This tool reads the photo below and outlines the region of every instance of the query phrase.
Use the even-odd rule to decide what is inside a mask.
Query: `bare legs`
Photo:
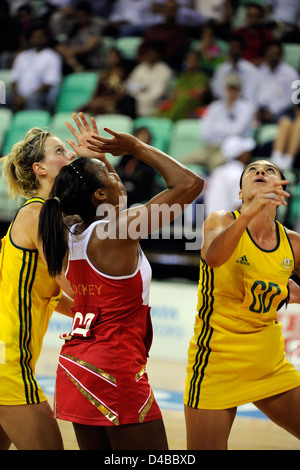
[[[5,406],[0,405],[0,450],[8,449],[12,442],[18,450],[63,450],[63,443],[57,422],[52,416],[52,410],[47,401],[42,403],[31,405]]]
[[[153,421],[139,424],[103,427],[95,426],[89,426],[73,423],[74,428],[80,450],[168,450],[168,445],[164,425],[162,419]]]
[[[291,121],[288,117],[284,117],[279,121],[278,128],[278,133],[276,139],[274,143],[272,155],[272,160],[275,163],[280,165],[283,169],[288,168],[292,165],[295,158],[300,149],[300,116],[297,116],[295,121]]]
[[[236,413],[236,408],[221,410],[213,410],[195,409],[185,406],[185,414],[187,437],[187,450],[227,450],[227,443],[232,425],[234,421]]]
[[[234,421],[236,413],[236,408],[221,410],[211,410],[195,409],[185,406],[185,415],[187,431],[187,449],[190,450],[226,450],[228,445],[228,440],[232,425]],[[287,392],[255,402],[254,405],[267,415],[272,421],[299,439],[300,439],[300,387],[297,387]]]

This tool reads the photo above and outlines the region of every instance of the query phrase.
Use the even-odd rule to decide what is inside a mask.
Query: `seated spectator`
[[[299,79],[299,75],[297,71],[283,60],[283,50],[282,45],[278,42],[273,42],[267,46],[266,50],[264,63],[259,68],[259,85],[257,91],[256,101],[258,109],[257,117],[260,124],[271,123],[277,123],[280,118],[284,115],[293,116],[293,105],[291,99],[291,86],[293,82]]]
[[[300,107],[299,104],[294,106],[294,119],[286,116],[280,119],[278,125],[278,133],[273,145],[273,150],[271,156],[271,160],[282,169],[288,169],[297,165],[296,159],[300,151]]]
[[[69,0],[66,5],[60,5],[58,9],[51,14],[49,20],[49,27],[56,41],[61,42],[66,42],[76,23],[76,11],[82,2],[79,0]],[[98,22],[100,17],[102,21],[100,23],[104,27],[106,23],[114,2],[110,0],[97,0],[97,3],[93,0],[88,0],[85,2],[89,4],[91,13],[93,16],[98,17]]]
[[[196,51],[190,51],[187,56],[184,62],[184,71],[178,76],[175,87],[170,98],[162,102],[159,106],[158,116],[166,117],[175,121],[181,119],[194,117],[194,114],[197,109],[207,104],[210,97],[209,76],[199,69],[198,60],[198,55]]]
[[[36,26],[30,37],[31,48],[23,51],[17,56],[13,64],[12,71],[12,94],[11,98],[13,111],[17,111],[23,109],[47,109],[52,111],[55,105],[58,90],[62,75],[61,72],[62,66],[61,59],[58,53],[48,46],[49,36],[47,30],[42,26]]]
[[[208,107],[201,121],[201,139],[204,144],[203,148],[186,156],[181,160],[186,164],[197,164],[206,167],[209,173],[218,166],[225,163],[226,159],[222,151],[221,146],[226,137],[234,135],[246,138],[251,137],[253,132],[253,124],[255,113],[255,109],[250,102],[240,97],[241,89],[241,80],[239,76],[233,74],[226,77],[225,88],[226,94],[224,99],[218,100],[211,103]]]
[[[224,54],[216,39],[214,32],[214,27],[210,23],[206,23],[203,27],[201,33],[200,43],[198,48],[196,49],[198,53],[198,61],[201,69],[210,76],[212,76],[216,67],[222,63],[223,63],[225,59]]]
[[[116,37],[137,36],[142,36],[148,28],[161,21],[161,15],[154,12],[152,7],[153,3],[153,0],[116,0],[111,13],[108,18],[108,22],[104,34]]]
[[[127,193],[127,206],[129,207],[134,204],[143,202],[150,199],[154,194],[154,178],[156,173],[154,169],[132,155],[127,154],[122,156],[121,160],[116,167],[116,170],[124,185]],[[134,130],[134,135],[144,143],[151,145],[152,139],[152,135],[147,127],[141,127]]]
[[[196,13],[202,15],[203,18],[206,18],[206,21],[211,21],[214,26],[216,36],[223,39],[227,41],[229,36],[231,32],[231,17],[233,16],[234,8],[236,4],[236,0],[194,0],[192,3],[194,9]]]
[[[276,39],[285,42],[299,42],[300,8],[300,4],[299,0],[266,0],[265,5],[270,17],[270,21],[267,23],[267,27],[271,29],[272,32]]]
[[[22,47],[23,49],[28,46],[27,41],[28,35],[30,35],[30,33],[37,21],[37,19],[31,4],[29,3],[25,3],[20,6],[17,10],[16,17],[17,17],[20,30],[21,34]]]
[[[80,111],[94,115],[112,113],[118,113],[128,115],[134,119],[136,115],[135,110],[135,100],[126,94],[125,83],[128,74],[127,69],[122,60],[121,54],[118,49],[112,48],[108,53],[107,64],[107,68],[100,72],[98,84],[94,94],[89,102],[80,109]]]
[[[0,69],[10,69],[12,65],[16,53],[20,50],[21,46],[21,33],[19,27],[18,20],[10,15],[9,5],[7,0],[0,0],[0,32],[1,30],[0,39]]]
[[[70,4],[54,12],[50,15],[49,22],[49,28],[54,39],[59,43],[67,43],[68,39],[74,28],[76,23],[76,13],[74,8]]]
[[[246,138],[232,135],[226,138],[222,144],[221,148],[226,160],[224,164],[215,169],[209,177],[207,183],[204,194],[204,204],[205,216],[214,211],[222,210],[227,211],[236,210],[240,209],[242,202],[239,196],[240,184],[240,177],[245,167],[248,163],[251,157],[251,153],[254,149],[256,145],[255,141],[252,137]]]
[[[188,40],[187,32],[185,27],[180,25],[177,20],[177,8],[178,10],[177,2],[173,0],[167,0],[162,6],[160,10],[163,14],[164,21],[159,24],[153,26],[147,29],[143,37],[143,40],[139,48],[138,55],[140,57],[142,56],[144,51],[148,44],[154,41],[160,42],[163,46],[163,51],[162,60],[170,66],[173,70],[178,71],[182,69],[182,63],[186,54],[189,45]]]
[[[171,69],[166,63],[161,60],[163,45],[160,43],[153,42],[148,44],[147,49],[143,55],[139,64],[134,67],[128,78],[126,85],[127,91],[136,101],[136,106],[137,116],[150,116],[156,113],[159,103],[166,97],[171,79],[173,74]]]
[[[242,57],[256,65],[260,65],[264,58],[264,52],[266,45],[274,41],[273,35],[263,22],[265,13],[265,10],[263,6],[257,3],[250,2],[246,4],[246,25],[243,27],[236,30],[236,34],[242,38],[244,46],[242,53]]]
[[[243,97],[250,101],[255,102],[258,84],[258,72],[257,67],[250,62],[242,58],[244,43],[243,39],[237,35],[233,35],[229,42],[229,49],[227,58],[223,63],[216,67],[212,79],[211,85],[213,94],[216,98],[220,98],[224,96],[224,85],[226,77],[231,74],[238,74],[241,78],[242,88],[241,92]]]
[[[103,24],[103,20],[101,18],[93,16],[91,6],[86,2],[80,2],[77,6],[75,14],[76,16],[76,23],[66,42],[57,44],[56,49],[61,55],[63,57],[66,68],[65,72],[78,72],[86,70],[96,70],[100,68],[102,64],[101,51],[101,41]]]

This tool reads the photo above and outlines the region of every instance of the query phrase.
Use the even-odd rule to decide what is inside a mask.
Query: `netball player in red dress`
[[[55,277],[64,266],[75,293],[75,306],[73,310],[73,323],[71,332],[64,335],[65,343],[62,348],[57,371],[54,412],[56,417],[73,422],[80,449],[168,449],[167,441],[161,413],[148,380],[146,369],[147,359],[152,339],[152,329],[148,302],[151,268],[140,247],[139,240],[162,226],[162,218],[155,209],[172,207],[171,219],[180,214],[186,204],[191,203],[202,190],[204,180],[162,152],[139,141],[136,137],[106,129],[113,136],[106,139],[95,135],[88,150],[98,158],[80,158],[61,170],[55,181],[50,199],[45,202],[40,218],[39,232],[50,274]],[[167,189],[154,197],[143,206],[128,208],[122,207],[126,201],[126,193],[123,184],[103,154],[104,150],[114,155],[131,154],[156,169],[165,178]],[[66,230],[62,215],[79,215],[80,221]],[[83,125],[76,120],[78,127]],[[76,138],[76,131],[71,129]]]

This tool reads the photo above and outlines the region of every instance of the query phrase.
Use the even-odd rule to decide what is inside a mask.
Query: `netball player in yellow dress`
[[[286,229],[275,220],[277,205],[286,204],[284,199],[289,196],[282,187],[285,183],[279,168],[267,161],[257,161],[247,166],[241,179],[240,197],[243,202],[241,211],[229,212],[220,211],[210,214],[204,222],[204,238],[201,253],[197,311],[194,334],[189,346],[186,386],[184,397],[188,449],[226,449],[229,433],[235,417],[237,406],[252,402],[276,423],[299,438],[300,434],[300,374],[285,357],[281,326],[277,319],[278,306],[288,297],[288,282],[293,272],[300,274],[300,235]]]
[[[4,173],[13,192],[27,200],[17,213],[2,242],[0,260],[0,449],[8,449],[12,441],[18,449],[63,449],[63,444],[57,423],[52,417],[51,409],[35,378],[35,366],[41,350],[43,337],[47,329],[48,323],[53,310],[72,316],[71,309],[73,302],[70,298],[73,294],[66,280],[62,278],[53,279],[49,277],[42,250],[37,239],[39,215],[43,202],[47,199],[55,178],[61,167],[74,161],[75,153],[66,149],[65,143],[49,132],[34,128],[27,133],[24,139],[15,145],[10,153],[4,160]],[[80,127],[80,132],[76,132],[77,146],[73,143],[78,155],[86,156],[84,144],[87,138],[98,131],[93,121],[93,132],[82,115],[84,126],[75,116],[75,121]],[[61,294],[63,291],[70,295]]]

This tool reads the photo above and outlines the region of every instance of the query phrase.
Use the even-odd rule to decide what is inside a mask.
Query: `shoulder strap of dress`
[[[22,208],[23,207],[31,203],[38,202],[43,204],[46,201],[43,198],[39,197],[33,197],[29,199],[23,204]]]
[[[240,211],[238,210],[234,211],[231,211],[231,212],[233,215],[236,220],[239,216],[240,214]]]

